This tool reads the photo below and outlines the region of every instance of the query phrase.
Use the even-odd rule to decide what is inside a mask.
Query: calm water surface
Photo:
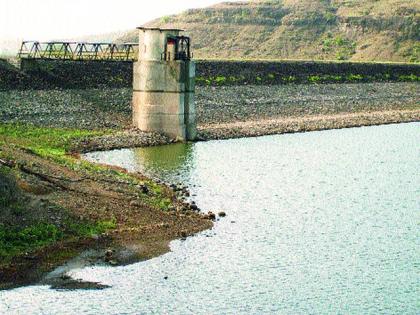
[[[26,287],[0,293],[0,313],[23,314],[191,314],[420,314],[419,270],[420,174],[420,123],[404,124],[210,142],[88,154],[87,159],[118,165],[172,182],[180,182],[189,185],[198,205],[205,210],[225,211],[228,216],[216,223],[213,230],[171,244],[172,252],[148,261],[118,268],[94,267],[71,271],[74,277],[111,285],[108,290],[60,292],[41,286]]]

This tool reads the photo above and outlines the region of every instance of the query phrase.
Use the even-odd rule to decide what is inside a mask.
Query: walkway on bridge
[[[87,61],[97,60],[98,61],[135,61],[138,50],[138,43],[124,43],[120,44],[112,43],[98,43],[76,42],[60,42],[56,41],[52,42],[24,41],[22,44],[18,54],[18,58],[29,59],[62,60]]]

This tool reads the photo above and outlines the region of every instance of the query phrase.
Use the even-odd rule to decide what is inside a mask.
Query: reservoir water
[[[88,160],[122,166],[132,171],[140,171],[169,182],[180,182],[189,186],[199,207],[206,211],[226,211],[227,217],[216,222],[214,228],[182,241],[171,242],[171,252],[150,260],[123,267],[91,267],[71,271],[73,277],[103,283],[113,287],[100,291],[56,291],[44,286],[33,286],[0,292],[0,314],[309,314],[420,314],[419,270],[420,260],[419,242],[420,202],[420,123],[412,123],[241,139],[170,145],[161,147],[123,150],[86,154]]]

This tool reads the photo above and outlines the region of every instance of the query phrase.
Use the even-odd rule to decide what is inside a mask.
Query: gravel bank
[[[420,84],[416,83],[367,83],[363,84],[321,84],[262,86],[250,86],[208,87],[199,87],[196,99],[199,124],[203,125],[242,121],[254,121],[265,119],[288,117],[299,117],[317,115],[328,115],[340,113],[345,113],[420,108]]]
[[[355,127],[407,122],[420,121],[420,109],[416,110],[389,110],[372,112],[342,113],[331,115],[319,115],[286,118],[264,119],[256,121],[232,122],[216,124],[202,125],[199,127],[200,135],[205,139],[226,139],[244,137],[252,137],[266,135],[301,132]]]
[[[60,89],[38,90],[16,90],[0,91],[0,122],[13,122],[30,123],[40,126],[74,128],[92,129],[113,128],[120,129],[125,126],[128,126],[130,121],[130,106],[131,90],[123,88],[106,88],[101,89]]]
[[[260,85],[225,86],[216,87],[204,86],[197,87],[196,96],[197,116],[200,134],[205,139],[247,136],[355,126],[420,120],[416,111],[420,109],[420,83],[361,83],[359,84],[297,84],[264,86]],[[168,138],[149,133],[145,133],[129,129],[131,124],[131,88],[98,88],[92,89],[12,90],[0,92],[0,122],[18,122],[29,123],[41,126],[95,129],[114,129],[118,131],[115,135],[96,139],[92,142],[78,145],[78,150],[89,150],[101,148],[108,149],[119,147],[156,145],[171,142]],[[355,113],[364,113],[358,117],[349,115]],[[400,116],[397,111],[405,111]]]

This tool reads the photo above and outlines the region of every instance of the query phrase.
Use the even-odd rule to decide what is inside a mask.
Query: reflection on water
[[[144,171],[151,169],[158,171],[161,171],[178,173],[182,170],[187,169],[193,157],[193,148],[192,144],[185,144],[179,143],[170,145],[147,148],[139,148],[134,150],[135,162],[134,168],[138,170],[140,169]]]
[[[101,152],[97,152],[85,154],[85,158],[91,161],[120,166],[132,172],[138,171],[143,172],[150,170],[169,172],[175,174],[177,174],[188,169],[192,159],[194,158],[192,144],[186,144],[179,143],[169,145],[146,148],[129,149],[125,149]]]
[[[419,163],[420,123],[406,124],[221,141],[143,149],[121,150],[88,154],[87,159],[113,164],[140,171],[169,182],[180,182],[188,185],[198,204],[203,210],[224,210],[228,216],[215,224],[214,229],[171,244],[172,252],[157,258],[129,266],[113,268],[97,267],[73,270],[73,276],[89,281],[99,281],[113,287],[99,292],[59,292],[38,286],[0,292],[0,313],[71,314],[75,313],[110,314],[168,313],[173,314],[341,314],[419,314],[419,308],[419,214],[420,176],[418,168]]]

